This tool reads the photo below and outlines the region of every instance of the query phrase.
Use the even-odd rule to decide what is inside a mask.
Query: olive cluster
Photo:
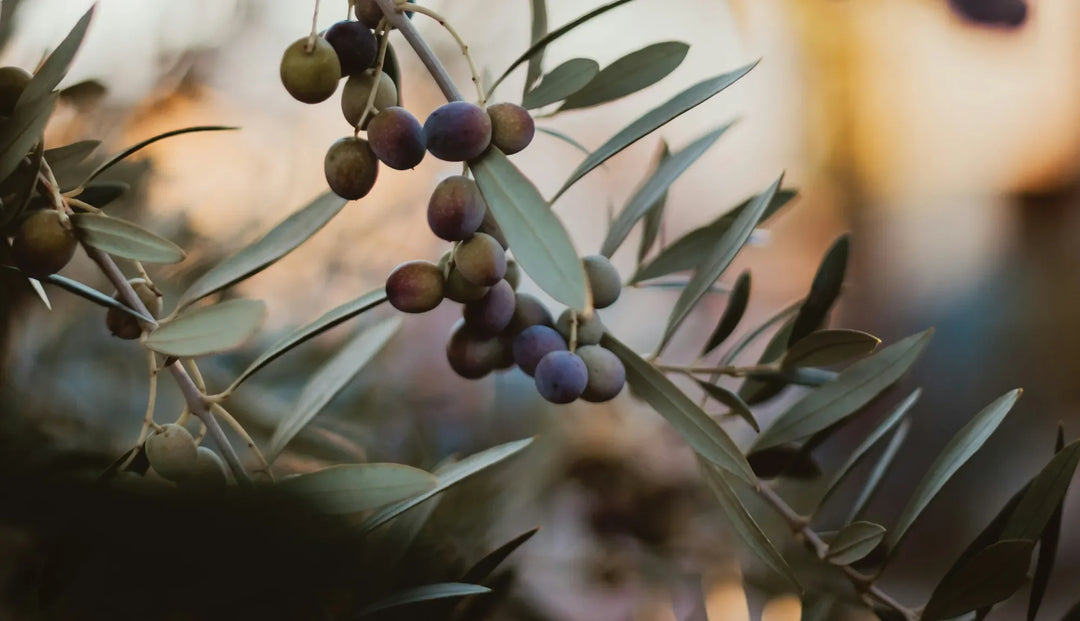
[[[145,453],[152,469],[162,477],[184,487],[220,488],[226,485],[227,477],[224,464],[219,456],[207,447],[198,446],[193,436],[181,425],[173,423],[160,426],[145,442]]]

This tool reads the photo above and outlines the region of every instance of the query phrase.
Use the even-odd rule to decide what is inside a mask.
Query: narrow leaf
[[[479,159],[468,163],[494,217],[504,233],[518,263],[540,288],[556,300],[574,309],[584,310],[592,307],[591,295],[580,259],[567,232],[534,185],[498,149],[492,148]]]
[[[587,148],[570,136],[566,134],[550,128],[544,127],[537,127],[535,131],[552,136],[568,144],[587,155],[589,152]]]
[[[655,243],[662,225],[668,194],[666,190],[647,208],[643,217],[643,226],[641,240],[639,246],[637,261],[638,267],[644,262],[645,258]],[[657,159],[654,170],[662,165],[670,155],[669,146],[665,140],[661,140],[661,147]]]
[[[403,513],[468,478],[516,454],[532,443],[533,437],[500,445],[472,455],[439,471],[438,476],[439,483],[435,488],[416,497],[391,505],[380,510],[359,525],[360,533],[368,533]]]
[[[567,98],[566,102],[559,108],[559,112],[596,106],[635,93],[656,83],[671,73],[682,63],[689,49],[689,44],[674,41],[656,43],[621,57],[599,72],[586,86]]]
[[[696,379],[695,380],[708,396],[713,399],[730,408],[732,414],[736,415],[745,421],[753,428],[755,432],[760,432],[760,428],[749,407],[737,394],[721,386]]]
[[[849,367],[840,373],[836,380],[810,393],[782,414],[759,437],[753,448],[760,449],[787,442],[799,440],[831,426],[861,409],[883,391],[898,380],[910,367],[926,347],[933,333],[932,329],[904,339]]]
[[[1042,535],[1054,514],[1060,508],[1080,460],[1080,439],[1070,444],[1059,451],[1030,483],[1019,504],[1011,515],[1000,537],[1002,539],[1037,539]]]
[[[165,132],[142,141],[117,154],[99,166],[84,179],[80,185],[85,186],[98,176],[116,164],[142,149],[158,141],[174,136],[191,133],[218,131],[232,131],[240,128],[229,126],[194,126]]]
[[[94,140],[86,140],[76,142],[63,146],[45,150],[44,156],[54,173],[59,176],[61,170],[76,166],[81,163],[101,145],[100,141]]]
[[[1059,502],[1049,522],[1044,528],[1040,537],[1038,557],[1030,595],[1027,616],[1028,621],[1034,621],[1043,600],[1056,561],[1057,549],[1060,538],[1064,504],[1064,497]],[[1060,454],[1064,448],[1064,429],[1059,423],[1055,447],[1055,453]]]
[[[803,588],[785,560],[745,508],[723,473],[713,465],[699,458],[699,467],[708,485],[716,496],[735,534],[770,570],[782,576],[801,593]]]
[[[773,377],[762,377],[748,376],[740,388],[738,393],[748,404],[755,405],[763,402],[779,394],[788,384],[785,378],[778,374]],[[794,315],[782,323],[780,327],[770,338],[757,361],[758,366],[775,364],[786,352],[788,338],[794,323]],[[796,369],[795,372],[805,371],[805,369]]]
[[[812,282],[811,289],[796,319],[788,345],[794,344],[822,326],[830,309],[839,295],[845,274],[849,251],[849,236],[845,234],[837,239],[827,252]]]
[[[57,101],[58,96],[54,93],[25,106],[17,107],[10,118],[0,127],[0,179],[6,179],[17,169],[20,162],[39,142]]]
[[[309,378],[289,416],[280,422],[272,435],[265,452],[267,460],[272,462],[292,439],[343,389],[386,344],[398,329],[401,319],[395,316],[362,330],[347,343],[339,351]]]
[[[534,536],[541,528],[536,527],[517,536],[486,555],[465,572],[461,582],[472,583],[480,583],[486,579],[518,548]]]
[[[795,444],[786,444],[748,454],[747,459],[759,479],[769,480],[781,477],[792,479],[811,480],[818,478],[821,474],[821,468],[813,459],[810,452]]]
[[[875,464],[852,506],[849,514],[848,521],[854,521],[862,512],[878,488],[899,450],[905,440],[910,429],[910,420],[903,419]]]
[[[249,377],[285,353],[336,326],[382,304],[387,299],[385,289],[381,287],[358,298],[345,303],[329,311],[310,323],[298,328],[275,343],[249,365],[231,385],[233,390]]]
[[[186,255],[182,249],[171,241],[130,222],[104,215],[91,213],[76,213],[71,216],[71,220],[81,241],[93,247],[113,255],[134,260],[152,263],[177,263],[183,260]]]
[[[359,611],[359,616],[364,617],[380,611],[416,603],[452,598],[459,598],[474,595],[489,593],[490,589],[482,586],[459,583],[439,583],[412,588],[377,601]]]
[[[44,151],[44,140],[38,142],[36,146],[32,151],[28,159],[29,166],[26,172],[35,171],[31,174],[26,174],[24,179],[20,179],[22,187],[16,187],[14,193],[5,196],[7,203],[0,203],[0,229],[4,229],[11,223],[16,222],[28,207],[32,198],[36,195],[35,190],[38,185],[39,177]],[[17,174],[4,181],[15,184]]]
[[[609,334],[604,334],[601,344],[616,355],[623,363],[626,373],[626,380],[637,396],[647,402],[676,429],[694,451],[708,461],[733,474],[751,486],[757,488],[757,480],[742,452],[722,428],[690,399],[662,373],[632,350]]]
[[[146,347],[162,354],[180,357],[195,357],[229,350],[242,344],[256,333],[265,316],[265,304],[257,300],[237,299],[185,312],[167,322],[161,324],[146,338]]]
[[[552,203],[575,183],[598,166],[627,147],[694,107],[702,103],[732,84],[751,70],[756,63],[703,81],[681,92],[671,99],[645,114],[620,131],[587,157],[575,170],[552,199]]]
[[[525,95],[522,102],[522,106],[530,110],[540,108],[553,103],[561,101],[574,94],[590,82],[600,72],[598,63],[594,60],[582,58],[573,58],[561,64],[544,76],[540,83]]]
[[[79,282],[56,274],[52,274],[44,278],[43,282],[57,286],[101,306],[108,308],[115,308],[143,321],[152,322],[153,320],[130,308],[114,298]]]
[[[939,491],[960,468],[983,444],[997,428],[1019,398],[1022,392],[1019,388],[1000,397],[985,408],[956,433],[937,458],[914,492],[899,519],[897,525],[891,534],[891,547],[895,548],[903,538],[909,528]]]
[[[277,484],[283,490],[303,496],[324,512],[332,514],[348,514],[366,511],[404,500],[433,489],[437,484],[437,477],[425,471],[401,464],[375,463],[332,466],[318,471],[284,479]]]
[[[94,12],[95,7],[91,6],[79,19],[65,38],[48,57],[35,74],[33,78],[22,93],[16,107],[33,106],[39,101],[49,96],[66,75],[77,52],[82,43]],[[7,175],[0,175],[1,178]]]
[[[112,182],[106,181],[89,186],[78,196],[78,200],[82,201],[95,207],[102,208],[122,196],[130,190],[130,185],[123,182]]]
[[[886,535],[886,529],[882,526],[875,523],[864,521],[856,521],[846,526],[830,543],[825,557],[827,561],[836,565],[848,565],[864,558],[878,546]]]
[[[881,341],[877,337],[858,330],[836,329],[838,330],[819,330],[811,333],[794,343],[782,359],[781,366],[787,368],[829,366],[865,356],[873,352]]]
[[[744,335],[729,348],[721,357],[719,361],[720,366],[730,365],[747,347],[779,323],[789,320],[801,305],[802,300],[799,299],[783,307],[759,325]]]
[[[181,308],[258,273],[290,252],[317,232],[345,206],[346,201],[328,191],[281,222],[260,239],[220,263],[198,279],[180,296],[177,306]]]
[[[767,190],[756,198],[746,210],[742,211],[712,250],[700,258],[700,265],[676,302],[669,317],[659,349],[666,345],[697,303],[730,264],[747,240],[782,184],[782,174]]]
[[[635,225],[655,203],[663,196],[678,177],[704,154],[732,124],[728,123],[704,135],[680,151],[665,158],[655,171],[629,201],[610,226],[600,251],[602,255],[610,258],[626,238]]]
[[[35,278],[28,278],[28,281],[31,287],[47,309],[47,310],[51,311],[52,307],[51,303],[40,281]]]
[[[745,270],[740,274],[732,288],[725,308],[715,328],[702,349],[700,356],[704,357],[712,352],[732,334],[741,320],[748,305],[751,283],[751,275],[749,270]]]
[[[1017,591],[1027,581],[1027,571],[1035,542],[1030,540],[1004,540],[993,544],[977,553],[955,572],[951,572],[935,589],[920,618],[925,621],[934,621],[954,618],[979,608],[1005,600]]]
[[[545,0],[530,0],[531,16],[531,34],[530,41],[533,45],[548,33],[548,20],[546,4]],[[524,90],[526,94],[541,74],[544,50],[540,49],[537,54],[531,57],[528,62]]]

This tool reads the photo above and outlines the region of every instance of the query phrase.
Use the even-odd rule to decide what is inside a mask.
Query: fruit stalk
[[[464,99],[450,76],[434,53],[423,39],[418,31],[405,14],[397,8],[395,0],[374,0],[384,13],[388,22],[400,31],[423,63],[449,102],[460,101]]]

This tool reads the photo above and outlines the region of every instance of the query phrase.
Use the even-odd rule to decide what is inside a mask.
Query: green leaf
[[[134,260],[152,263],[177,263],[183,260],[186,255],[182,249],[171,241],[144,229],[133,223],[101,214],[85,213],[77,213],[70,216],[81,242],[113,255]]]
[[[727,304],[715,328],[702,349],[700,356],[704,357],[710,353],[732,334],[743,317],[748,304],[751,285],[751,274],[749,270],[744,270],[738,277],[730,292]]]
[[[854,521],[861,513],[878,488],[899,450],[906,438],[911,426],[909,420],[903,419],[875,464],[852,506],[848,518],[848,522]]]
[[[1028,621],[1034,621],[1036,617],[1046,591],[1054,567],[1061,530],[1064,504],[1064,493],[1048,523],[1043,529],[1040,538],[1036,569],[1032,583],[1027,616]],[[1055,453],[1060,454],[1065,447],[1063,426],[1059,423],[1055,445]]]
[[[1000,537],[1002,539],[1037,539],[1044,533],[1054,514],[1060,508],[1080,460],[1080,440],[1071,443],[1058,452],[1031,482],[1016,508],[1012,513]]]
[[[153,319],[145,316],[112,297],[77,281],[55,274],[44,277],[43,282],[57,286],[101,306],[108,308],[115,308],[138,319],[152,323]]]
[[[759,197],[755,196],[750,198],[712,222],[688,233],[663,250],[650,262],[640,267],[630,280],[632,284],[682,271],[692,270],[699,264],[701,256],[709,252],[727,231],[738,216]],[[761,220],[765,221],[795,197],[796,192],[791,190],[779,190]]]
[[[761,449],[787,442],[799,440],[831,426],[861,409],[883,391],[897,381],[913,364],[928,344],[933,333],[931,329],[904,339],[852,365],[840,373],[836,380],[810,393],[782,414],[759,437],[753,448]]]
[[[915,390],[898,405],[853,451],[843,465],[839,468],[825,487],[825,491],[818,502],[819,506],[825,502],[837,488],[839,484],[844,478],[868,453],[874,446],[902,421],[921,396],[923,390],[920,388]]]
[[[977,414],[962,428],[953,437],[939,455],[910,498],[891,535],[891,547],[895,548],[903,538],[909,528],[939,491],[960,468],[983,444],[997,428],[1020,397],[1022,390],[1016,389],[1000,397]]]
[[[794,343],[782,359],[781,366],[787,368],[829,366],[865,356],[873,352],[881,341],[873,335],[857,330],[838,329],[836,330],[819,330],[811,333]]]
[[[531,35],[530,40],[532,44],[537,43],[548,32],[548,18],[545,0],[530,0],[531,16]],[[529,89],[533,86],[541,74],[544,50],[540,49],[538,53],[531,57],[528,62],[524,89],[524,93],[528,93]]]
[[[801,602],[802,606],[800,621],[829,621],[834,618],[833,612],[835,601],[831,595],[815,593],[806,598]]]
[[[762,323],[744,335],[722,355],[719,362],[720,366],[731,365],[742,351],[762,335],[779,323],[788,320],[795,313],[802,303],[801,298],[782,308],[775,313]]]
[[[54,109],[58,96],[54,93],[25,106],[17,107],[10,118],[6,120],[0,128],[0,180],[6,179],[16,170],[23,159],[41,140],[43,132]]]
[[[525,94],[521,105],[530,110],[540,108],[553,103],[561,101],[574,94],[590,82],[600,72],[598,63],[594,60],[582,58],[573,58],[561,64],[544,76],[540,83],[534,88]]]
[[[392,317],[360,331],[309,378],[289,416],[280,422],[270,439],[265,454],[271,464],[285,447],[382,349],[396,332],[401,322],[400,317]]]
[[[828,313],[840,293],[846,269],[849,251],[849,236],[845,234],[837,239],[826,254],[812,282],[811,289],[796,319],[788,344],[793,345],[821,327],[824,323]]]
[[[763,402],[779,394],[788,384],[785,377],[779,376],[768,378],[762,377],[748,376],[740,388],[738,394],[749,404],[755,405]],[[770,338],[757,361],[758,366],[765,365],[771,365],[779,360],[785,352],[789,335],[794,323],[793,315],[783,323],[780,327]],[[796,369],[795,372],[801,372],[807,369]]]
[[[701,156],[732,124],[728,123],[704,135],[680,151],[671,155],[663,160],[654,172],[629,201],[609,227],[608,232],[602,245],[600,253],[606,257],[610,258],[626,238],[635,225],[657,201],[663,197],[675,180]]]
[[[518,453],[533,442],[533,437],[493,447],[470,456],[439,471],[438,476],[439,483],[435,488],[416,497],[391,505],[380,510],[359,525],[360,534],[370,532],[401,514],[470,477]]]
[[[462,581],[468,583],[480,583],[490,576],[514,551],[534,536],[541,528],[536,527],[517,536],[486,555],[465,572]]]
[[[865,521],[856,521],[846,526],[830,543],[825,558],[829,562],[836,565],[848,565],[864,558],[882,542],[886,534],[886,529],[878,524]]]
[[[229,350],[242,344],[257,332],[266,314],[265,303],[257,300],[237,299],[185,312],[166,322],[161,323],[146,339],[146,347],[162,354],[180,357],[195,357]]]
[[[700,258],[700,265],[672,309],[659,348],[665,347],[681,324],[712,285],[721,275],[742,248],[782,184],[783,174],[745,210],[741,212],[713,249]]]
[[[586,86],[567,98],[566,102],[559,108],[559,112],[590,107],[612,101],[639,91],[656,83],[674,71],[685,58],[689,49],[689,44],[675,41],[667,41],[653,44],[619,58],[610,65],[599,72]]]
[[[331,193],[327,192],[281,222],[260,239],[237,252],[201,276],[180,296],[177,306],[181,308],[209,295],[239,282],[261,271],[293,250],[317,232],[344,207],[347,201]]]
[[[725,388],[715,384],[706,382],[695,378],[695,380],[708,396],[713,399],[730,408],[732,414],[736,415],[745,421],[753,428],[755,432],[760,432],[760,428],[749,407],[737,394]]]
[[[96,168],[79,185],[84,186],[116,164],[142,149],[158,141],[171,137],[189,133],[236,130],[240,128],[230,126],[192,126],[162,133],[142,141],[117,154]]]
[[[735,534],[770,570],[782,576],[801,593],[803,589],[795,575],[785,560],[745,508],[727,479],[725,473],[717,469],[715,465],[706,462],[699,457],[699,467],[708,485],[716,496]]]
[[[587,148],[573,138],[566,134],[550,128],[544,127],[537,127],[535,131],[547,134],[560,140],[568,144],[587,155],[589,152]]]
[[[417,587],[405,590],[378,601],[360,610],[358,615],[362,617],[381,611],[415,603],[489,593],[490,589],[482,586],[459,583],[441,583]]]
[[[666,102],[642,116],[620,131],[587,157],[575,170],[552,199],[552,203],[576,182],[598,166],[627,147],[694,107],[702,103],[732,84],[751,70],[757,64],[754,63],[725,74],[708,79],[688,88]]]
[[[50,96],[59,83],[64,79],[78,50],[82,43],[96,7],[91,6],[76,23],[65,38],[48,57],[37,71],[33,78],[22,93],[16,106],[16,116],[20,107],[36,106],[38,102]],[[7,177],[3,173],[0,178]]]
[[[601,344],[616,355],[622,362],[625,368],[627,382],[638,396],[647,402],[676,429],[696,453],[717,466],[733,474],[751,486],[757,488],[757,480],[742,452],[723,429],[691,400],[660,371],[607,332],[601,340]]]
[[[393,44],[388,42],[383,67],[383,72],[386,73],[397,87],[397,106],[402,106],[403,93],[400,66]]]
[[[36,195],[35,190],[38,184],[38,175],[41,169],[44,151],[43,146],[45,141],[39,141],[29,156],[28,162],[29,166],[25,169],[26,173],[24,178],[17,172],[4,181],[15,185],[16,181],[20,182],[14,193],[7,195],[8,203],[0,203],[0,229],[4,229],[10,224],[17,221],[30,204],[32,198]]]
[[[77,199],[95,207],[102,208],[117,199],[130,190],[130,185],[123,182],[110,182],[106,181],[88,186],[79,195]]]
[[[567,232],[533,184],[497,148],[491,148],[479,159],[468,163],[492,214],[504,233],[518,263],[540,288],[556,300],[574,309],[585,310],[592,307],[591,295],[580,259]]]
[[[821,475],[821,468],[812,458],[810,452],[795,444],[786,444],[748,454],[747,459],[759,479],[769,480],[781,477],[802,480],[815,480]]]
[[[283,490],[300,495],[308,499],[321,511],[332,514],[352,514],[374,509],[410,498],[433,489],[437,484],[437,478],[428,472],[405,465],[384,463],[364,463],[332,466],[321,470],[284,479],[277,484]]]
[[[230,390],[234,389],[249,377],[285,353],[336,326],[380,305],[387,300],[384,287],[381,287],[358,298],[345,303],[329,311],[310,323],[296,329],[275,343],[249,365],[231,385]]]
[[[643,217],[643,229],[638,251],[637,264],[639,268],[655,243],[661,228],[668,195],[666,190],[647,208]],[[654,169],[659,168],[670,156],[669,146],[665,140],[661,140],[661,146]]]
[[[45,150],[44,156],[54,173],[59,177],[64,169],[74,167],[81,163],[101,145],[100,141],[94,140],[86,140],[76,142],[63,146]]]
[[[28,278],[28,282],[45,307],[50,311],[52,310],[52,304],[40,281],[35,278]]]
[[[1007,599],[1024,585],[1027,579],[1027,571],[1035,542],[1030,540],[1002,540],[982,549],[955,571],[951,571],[935,589],[920,618],[925,621],[933,621],[957,617],[966,613]]]

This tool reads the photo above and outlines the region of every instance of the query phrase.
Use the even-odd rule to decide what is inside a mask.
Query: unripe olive
[[[487,111],[491,121],[492,129],[491,143],[505,154],[510,155],[520,152],[530,144],[535,134],[535,124],[533,119],[526,109],[518,105],[510,103],[498,103],[488,107]]]
[[[131,315],[116,308],[109,308],[106,313],[106,325],[111,334],[116,337],[127,340],[137,339],[141,336],[142,330],[138,320]],[[158,293],[153,290],[143,278],[132,278],[129,282],[141,301],[146,306],[152,317],[158,317],[162,309],[162,299]],[[119,292],[113,298],[120,300]]]
[[[487,207],[479,188],[473,180],[460,175],[456,175],[447,178],[440,182],[433,191],[428,205],[427,216],[429,226],[435,235],[447,241],[458,241],[463,240],[474,234],[482,223]]]
[[[428,150],[435,157],[446,161],[457,162],[472,160],[480,156],[490,145],[492,132],[491,121],[485,110],[474,104],[463,101],[454,101],[439,107],[429,115],[424,124],[424,133]]]
[[[156,431],[146,440],[145,447],[146,456],[152,468],[163,477],[172,481],[178,481],[184,478],[193,471],[196,466],[197,456],[197,447],[191,434],[183,426],[176,424],[166,424]]]
[[[15,232],[12,247],[12,257],[17,267],[29,276],[36,278],[43,278],[62,269],[73,257],[77,244],[77,240],[69,222],[64,222],[59,213],[52,209],[46,209],[32,212],[23,221]]]
[[[478,379],[485,376],[503,362],[504,353],[503,344],[499,337],[494,337],[481,335],[470,329],[463,320],[459,320],[455,325],[446,347],[447,359],[452,369],[460,376],[467,379]]]
[[[608,259],[601,255],[592,255],[583,258],[583,266],[589,282],[595,308],[604,308],[613,304],[620,295],[622,285],[620,275]]]
[[[305,36],[291,44],[283,55],[280,66],[280,77],[287,91],[296,99],[305,103],[317,103],[328,99],[336,90],[342,74],[338,57],[332,46],[323,37],[315,37],[311,51],[307,49],[310,37]]]
[[[198,446],[195,463],[193,467],[184,478],[178,481],[184,487],[194,487],[206,489],[221,489],[227,485],[227,477],[223,460],[212,450],[204,446]]]
[[[487,294],[489,287],[478,285],[466,279],[456,267],[451,269],[446,279],[444,294],[447,299],[463,304],[478,301]]]
[[[444,298],[444,279],[442,270],[435,264],[427,261],[416,260],[403,263],[395,268],[388,277],[386,283],[387,300],[398,310],[410,313],[423,313],[436,308]]]
[[[342,112],[350,125],[355,127],[359,124],[372,89],[378,86],[373,105],[373,115],[369,115],[368,121],[360,129],[366,129],[374,114],[384,109],[398,105],[398,94],[396,86],[390,76],[383,72],[379,72],[377,81],[373,68],[350,77],[346,82],[342,92],[341,103]]]
[[[342,76],[348,76],[358,74],[372,67],[377,57],[378,44],[370,28],[364,24],[359,22],[344,20],[334,24],[325,32],[324,37],[334,49],[340,62]]]
[[[475,284],[483,286],[492,286],[504,278],[506,270],[506,258],[504,250],[494,238],[482,233],[477,233],[467,240],[458,245],[454,252],[455,268],[466,279]]]
[[[375,28],[383,16],[383,12],[374,0],[356,0],[354,7],[356,18],[370,27]],[[412,12],[406,12],[407,18],[412,19]],[[409,0],[410,4],[415,0]]]
[[[5,116],[11,115],[20,96],[32,77],[30,73],[18,67],[9,66],[0,68],[0,115]]]
[[[367,195],[373,187],[378,175],[378,161],[367,140],[355,137],[346,137],[333,142],[325,157],[324,164],[325,175],[329,186],[337,195],[350,200],[358,199]]]
[[[588,381],[580,398],[592,402],[604,402],[612,399],[620,393],[625,383],[625,368],[620,359],[612,352],[598,345],[587,345],[575,351],[585,364],[588,372]]]
[[[593,345],[598,344],[603,336],[605,329],[598,314],[594,313],[587,319],[570,309],[566,309],[559,317],[556,323],[556,328],[563,337],[569,342],[571,337],[571,317],[576,314],[578,318],[576,336],[578,345]]]
[[[464,318],[467,325],[476,332],[483,335],[496,335],[506,328],[513,316],[516,300],[514,290],[507,281],[501,280],[489,289],[485,296],[479,300],[465,305],[464,312]]]
[[[422,161],[426,153],[422,128],[418,120],[409,112],[402,107],[392,106],[382,110],[372,118],[367,128],[367,138],[374,153],[386,165],[397,170],[405,170],[413,168]]]

